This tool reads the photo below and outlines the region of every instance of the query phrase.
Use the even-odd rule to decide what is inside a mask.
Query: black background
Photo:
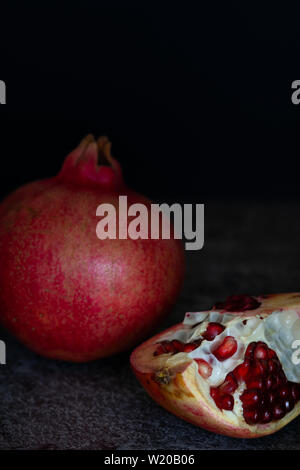
[[[220,2],[174,3],[98,1],[70,4],[59,2],[9,2],[1,11],[0,78],[7,84],[7,105],[0,107],[1,196],[27,181],[56,174],[65,156],[86,133],[107,134],[113,142],[113,155],[122,162],[127,183],[154,199],[163,195],[174,197],[190,196],[202,203],[211,199],[236,200],[299,199],[298,144],[300,108],[291,103],[291,82],[300,78],[299,61],[299,26],[298,15],[293,6],[272,3],[255,5],[251,2]]]

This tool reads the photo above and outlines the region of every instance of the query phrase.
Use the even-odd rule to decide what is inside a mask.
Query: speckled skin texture
[[[87,361],[117,353],[134,345],[152,331],[169,311],[178,295],[182,283],[184,259],[181,240],[153,240],[149,239],[101,240],[97,238],[96,231],[97,222],[96,209],[101,203],[111,203],[116,209],[117,218],[119,195],[126,196],[128,207],[137,201],[150,207],[150,202],[122,185],[112,190],[100,181],[95,181],[98,176],[98,168],[90,165],[90,152],[92,160],[95,154],[88,148],[84,155],[84,167],[77,162],[72,167],[73,155],[68,158],[69,168],[64,167],[64,175],[44,182],[36,182],[19,189],[0,205],[0,322],[32,350],[48,357],[74,361]]]
[[[1,376],[0,385],[0,449],[38,449],[42,448],[71,449],[123,449],[127,450],[138,449],[158,450],[163,449],[184,450],[207,449],[247,449],[300,449],[300,421],[299,417],[275,434],[258,439],[248,440],[232,438],[211,433],[181,420],[159,406],[149,397],[131,372],[129,362],[129,352],[112,357],[85,364],[75,364],[55,361],[38,356],[21,345],[12,337],[1,331],[0,338],[7,342],[7,365],[0,365]],[[170,316],[161,326],[160,330],[181,321],[185,312],[205,309],[235,293],[260,293],[293,292],[299,290],[300,230],[300,205],[285,203],[275,204],[245,203],[207,203],[205,210],[205,245],[202,251],[186,253],[187,261],[186,277],[183,291]],[[196,202],[207,202],[200,197]]]

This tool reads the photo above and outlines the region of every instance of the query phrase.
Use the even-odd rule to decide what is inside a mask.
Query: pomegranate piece
[[[225,327],[219,323],[214,322],[210,322],[207,326],[207,327],[206,331],[202,335],[204,339],[210,341],[214,340],[215,337],[224,331]]]
[[[223,320],[219,320],[221,314],[213,310],[209,312],[198,312],[182,325],[176,325],[174,329],[175,337],[181,339],[180,331],[184,330],[181,338],[185,338],[185,344],[170,339],[171,345],[165,344],[165,337],[171,338],[170,330],[146,342],[132,354],[132,365],[140,381],[158,403],[188,421],[219,433],[237,437],[257,437],[273,433],[295,418],[300,412],[300,384],[291,381],[291,376],[298,377],[294,367],[290,372],[286,363],[280,364],[281,350],[275,341],[270,340],[270,335],[284,333],[283,328],[288,329],[293,314],[296,322],[300,317],[300,293],[264,297],[260,295],[261,304],[258,311],[248,313],[244,309],[242,314],[226,315]],[[195,341],[187,338],[195,338],[195,329],[205,321],[204,333],[197,338],[199,349],[195,354],[175,356],[179,350],[190,352],[195,349]],[[157,361],[153,361],[153,353],[158,347],[160,351],[173,350]],[[277,316],[276,322],[269,317],[273,314]],[[195,373],[200,375],[202,381],[196,380]],[[289,317],[282,319],[278,317],[281,313]],[[219,323],[211,321],[218,318]],[[275,348],[269,348],[268,342]]]
[[[237,341],[231,336],[226,336],[223,341],[213,352],[216,358],[220,361],[224,361],[232,356],[236,352],[237,348]]]

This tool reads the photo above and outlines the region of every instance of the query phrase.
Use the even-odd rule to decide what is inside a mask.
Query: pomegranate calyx
[[[100,136],[96,142],[93,135],[89,134],[82,140],[75,150],[72,151],[66,158],[62,168],[56,178],[60,181],[67,182],[79,185],[90,185],[100,186],[102,190],[106,190],[120,192],[125,186],[123,182],[121,166],[111,155],[111,143],[106,136]]]

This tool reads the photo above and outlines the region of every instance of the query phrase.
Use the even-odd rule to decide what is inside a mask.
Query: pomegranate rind
[[[175,355],[163,354],[158,356],[154,355],[158,343],[172,339],[176,331],[190,328],[181,322],[148,340],[135,349],[131,355],[130,361],[134,374],[150,396],[160,405],[173,414],[193,424],[201,427],[209,431],[237,438],[256,438],[271,434],[282,428],[298,416],[300,412],[300,401],[282,419],[265,424],[248,425],[243,417],[232,412],[219,410],[210,396],[205,380],[198,375],[196,362],[185,353],[180,353]],[[252,312],[242,312],[241,317],[262,314],[269,314],[276,310],[293,309],[300,311],[300,292],[291,294],[280,294],[265,296],[262,301],[262,305],[256,310]]]

